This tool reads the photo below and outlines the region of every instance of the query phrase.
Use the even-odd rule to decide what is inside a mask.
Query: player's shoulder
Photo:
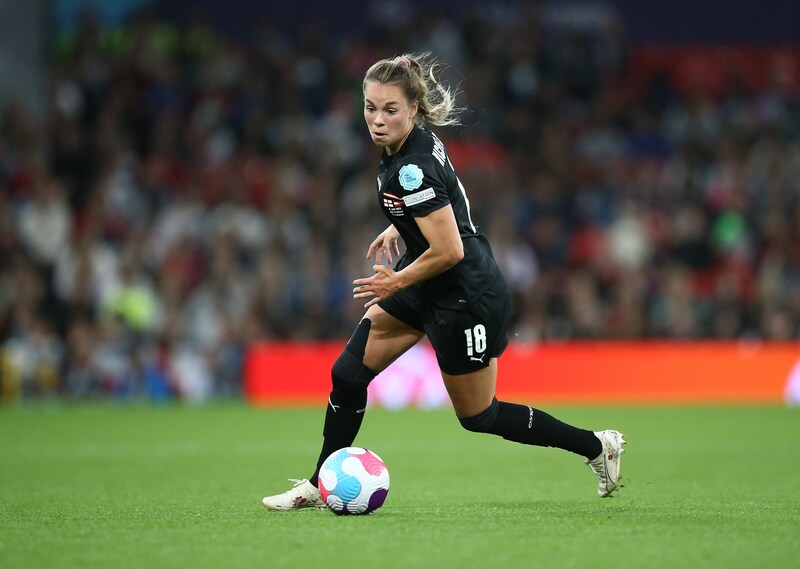
[[[420,156],[429,157],[434,157],[437,155],[443,155],[445,152],[444,146],[440,139],[429,129],[422,127],[415,127],[412,131],[403,149],[404,158]]]
[[[445,153],[443,145],[439,139],[428,129],[417,127],[413,131],[403,150],[402,156],[398,156],[397,166],[402,169],[405,166],[414,165],[426,172],[437,170],[444,166],[445,162]]]
[[[448,178],[448,173],[445,168],[447,157],[441,142],[430,130],[419,127],[415,127],[394,162],[392,168],[392,178],[397,181],[404,190],[411,191],[420,188],[425,180],[427,185],[446,185]]]

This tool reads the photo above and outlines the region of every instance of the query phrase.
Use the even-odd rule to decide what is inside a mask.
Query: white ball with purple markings
[[[369,514],[379,509],[383,504],[388,494],[390,482],[388,469],[382,459],[374,453],[361,447],[347,447],[334,452],[324,461],[319,474],[319,490],[322,498],[331,511],[339,515],[348,515]]]

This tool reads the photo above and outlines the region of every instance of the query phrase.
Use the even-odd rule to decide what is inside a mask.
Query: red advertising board
[[[498,398],[523,402],[578,404],[781,404],[785,399],[791,377],[800,373],[800,343],[669,342],[577,342],[560,344],[511,344],[500,360],[497,392]],[[330,387],[330,368],[344,344],[336,343],[265,343],[253,345],[248,354],[245,367],[245,390],[248,400],[256,404],[325,404]],[[388,407],[433,406],[446,403],[434,355],[424,343],[408,353],[375,379],[371,388],[371,402]]]

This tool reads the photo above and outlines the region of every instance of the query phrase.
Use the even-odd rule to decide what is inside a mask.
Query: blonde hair
[[[391,83],[399,85],[408,101],[418,103],[418,111],[414,119],[417,126],[423,126],[427,123],[437,126],[460,125],[457,115],[460,109],[455,108],[455,92],[441,83],[438,73],[441,66],[431,58],[431,54],[427,52],[419,54],[404,54],[396,57],[381,60],[372,65],[365,75],[362,87],[369,81],[375,81],[385,85]]]

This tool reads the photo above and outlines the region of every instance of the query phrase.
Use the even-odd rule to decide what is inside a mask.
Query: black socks
[[[487,410],[473,418],[461,419],[462,424],[469,430],[497,435],[511,441],[532,445],[558,448],[582,455],[591,461],[602,453],[602,445],[592,431],[576,428],[561,421],[542,411],[528,406],[504,402],[499,402],[495,400]]]
[[[377,374],[363,364],[363,359],[371,325],[370,319],[363,317],[346,346],[333,365],[331,373],[332,381],[332,390],[330,394],[324,423],[323,434],[324,439],[315,471],[309,479],[311,484],[318,487],[318,476],[322,463],[335,451],[352,445],[362,423],[367,403],[369,384]]]
[[[331,392],[325,417],[323,432],[324,440],[315,471],[309,480],[314,486],[318,486],[318,476],[321,465],[328,456],[335,451],[352,445],[362,423],[367,402],[367,392],[366,387],[359,393],[343,393],[336,389]]]

